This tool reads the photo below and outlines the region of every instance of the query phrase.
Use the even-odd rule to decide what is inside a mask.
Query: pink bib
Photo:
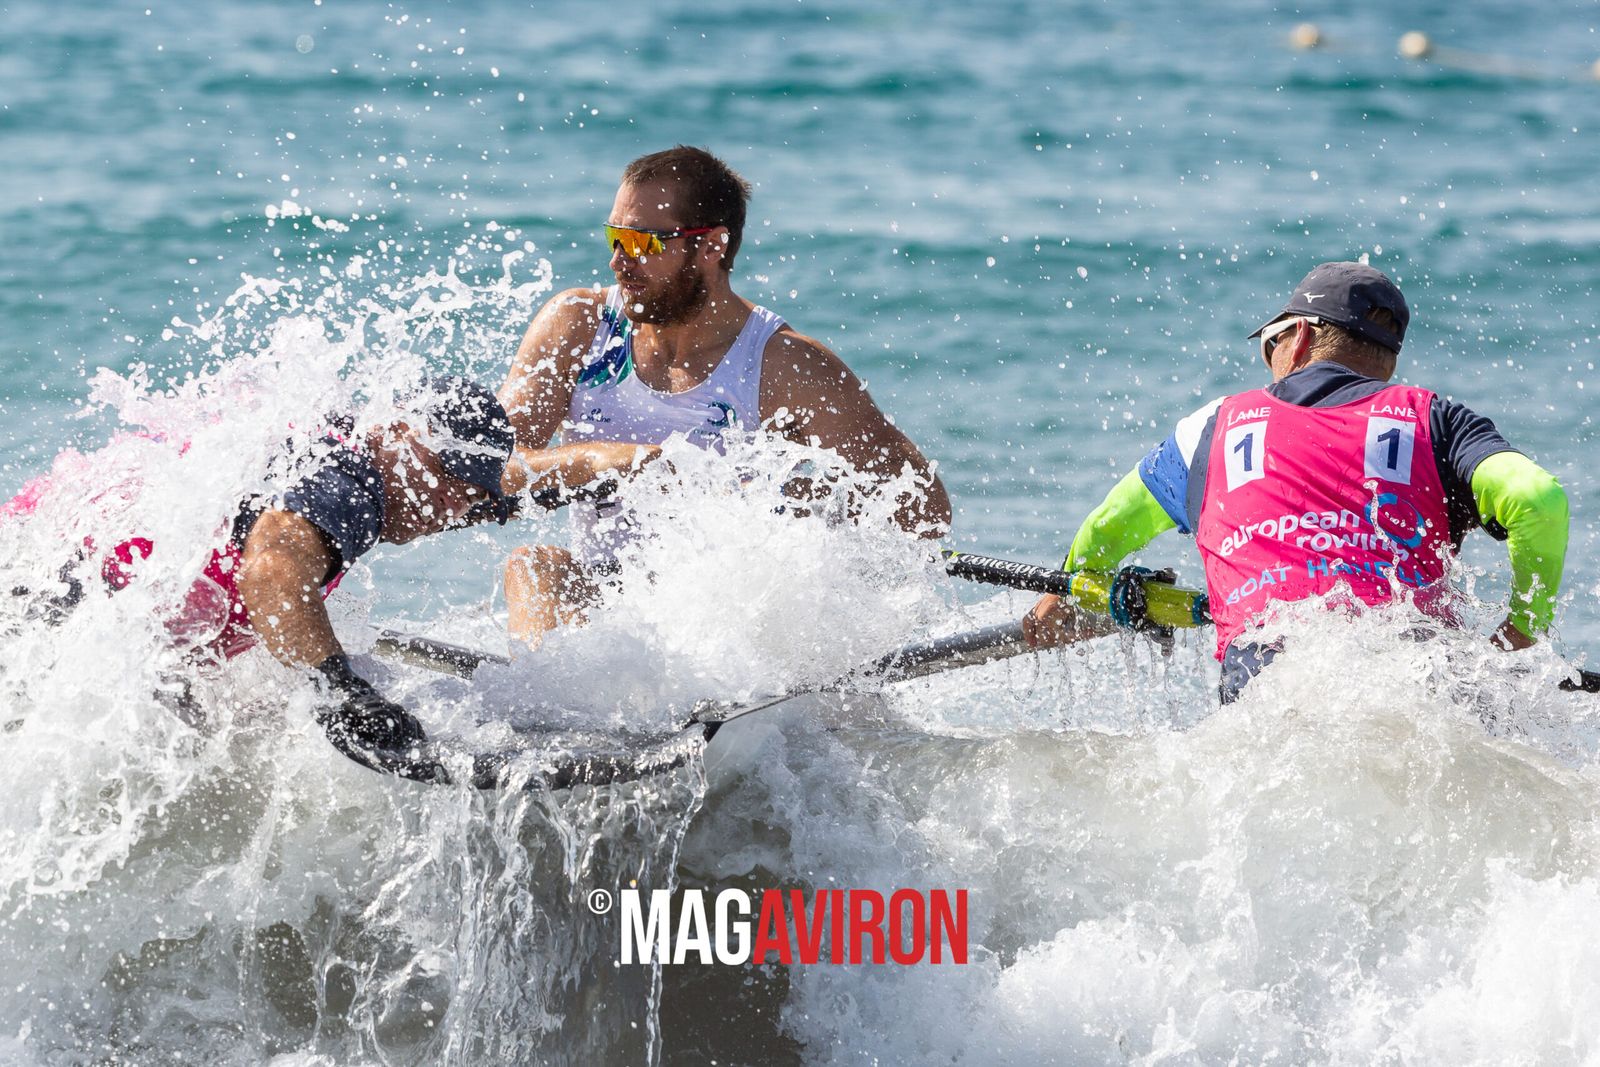
[[[191,587],[176,615],[164,621],[169,633],[188,644],[203,646],[230,660],[259,641],[237,585],[242,553],[240,548],[229,541],[214,550],[202,574]],[[133,579],[140,563],[150,557],[155,547],[151,539],[135,535],[116,544],[100,561],[102,578],[108,591],[115,592],[125,588]],[[46,495],[56,490],[54,473],[31,479],[14,498],[0,505],[0,523],[34,514]],[[345,576],[342,570],[320,589],[325,600]],[[57,457],[58,466],[65,458],[78,464],[88,460],[70,449]],[[132,435],[167,444],[163,435],[141,432]],[[82,549],[92,556],[96,550],[93,540],[85,537]],[[343,436],[323,430],[325,435],[344,442]],[[181,453],[189,447],[186,441],[176,445]]]
[[[1451,548],[1445,492],[1434,458],[1429,416],[1433,395],[1428,389],[1392,385],[1367,398],[1337,407],[1301,407],[1256,390],[1225,399],[1218,408],[1196,538],[1204,565],[1217,640],[1216,657],[1275,601],[1295,601],[1330,592],[1342,584],[1364,604],[1388,602],[1402,585],[1422,592],[1419,604],[1437,611]]]

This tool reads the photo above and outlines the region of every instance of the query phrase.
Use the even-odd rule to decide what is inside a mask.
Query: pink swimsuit
[[[205,635],[198,643],[224,658],[232,658],[253,646],[260,639],[251,626],[248,612],[237,587],[242,554],[240,547],[230,540],[212,553],[202,574],[186,594],[184,605],[165,625],[173,635]],[[107,588],[114,592],[124,588],[134,579],[138,563],[150,557],[155,543],[143,536],[133,536],[116,544],[100,561],[100,574]],[[0,505],[0,522],[32,515],[53,487],[53,477],[45,475],[29,480],[14,498]],[[324,600],[337,587],[343,576],[341,572],[320,589]],[[84,538],[84,552],[92,556],[96,549],[91,539]],[[140,434],[158,442],[163,439],[155,435]]]

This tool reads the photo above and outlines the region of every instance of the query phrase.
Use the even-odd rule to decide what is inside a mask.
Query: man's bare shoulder
[[[763,378],[770,376],[789,384],[813,383],[817,384],[854,382],[855,376],[840,357],[824,344],[785,325],[768,341],[763,354]]]
[[[562,377],[572,374],[598,328],[606,296],[605,290],[595,287],[577,287],[565,290],[551,297],[540,309],[525,333],[511,366],[510,381],[554,375]]]
[[[764,351],[761,379],[761,406],[764,419],[782,432],[791,433],[816,429],[816,418],[823,416],[841,417],[852,428],[882,420],[865,391],[865,386],[836,353],[816,339],[786,328],[771,337]]]
[[[573,327],[584,325],[593,327],[598,324],[601,312],[606,302],[606,291],[602,288],[590,286],[569,288],[554,295],[542,305],[535,318],[535,322],[546,321],[552,326]]]

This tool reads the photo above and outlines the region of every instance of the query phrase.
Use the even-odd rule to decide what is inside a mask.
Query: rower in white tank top
[[[786,324],[779,315],[755,305],[731,347],[705,380],[682,392],[661,392],[643,383],[633,369],[632,326],[622,312],[620,287],[609,287],[600,322],[574,387],[562,443],[590,441],[618,441],[657,445],[676,432],[696,445],[722,452],[727,432],[753,432],[760,427],[760,389],[763,354],[768,341]],[[575,551],[590,563],[611,559],[618,542],[615,534],[600,535],[594,528],[599,519],[617,514],[615,503],[604,502],[594,507],[573,505]]]

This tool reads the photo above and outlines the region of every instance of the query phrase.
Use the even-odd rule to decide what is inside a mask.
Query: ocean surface
[[[0,494],[51,472],[54,492],[29,520],[0,524],[0,565],[12,586],[49,579],[83,540],[141,529],[171,548],[134,587],[45,628],[14,603],[0,613],[0,738],[10,775],[0,814],[0,1062],[21,1064],[802,1063],[1584,1063],[1600,1058],[1600,699],[1556,693],[1563,666],[1600,657],[1596,403],[1600,20],[1592,3],[1360,5],[1316,16],[1323,47],[1289,46],[1306,9],[1245,3],[622,2],[593,10],[546,4],[155,3],[114,8],[69,1],[0,5]],[[1184,634],[1170,657],[1119,638],[776,714],[729,766],[686,765],[633,786],[552,794],[425,789],[364,772],[332,752],[310,721],[311,686],[258,653],[199,683],[203,715],[176,716],[163,701],[184,640],[160,622],[204,562],[208,537],[262,474],[284,425],[443,368],[498,383],[526,323],[553,289],[609,281],[599,229],[626,161],[677,142],[710,147],[756,184],[734,287],[838,351],[938,467],[956,507],[951,546],[1053,566],[1082,517],[1176,420],[1215,396],[1265,383],[1251,332],[1316,262],[1363,257],[1399,281],[1413,310],[1399,375],[1477,408],[1567,487],[1573,522],[1556,638],[1524,656],[1498,656],[1470,633],[1410,642],[1402,612],[1350,623],[1315,611],[1285,620],[1297,648],[1238,704],[1218,710],[1206,641]],[[1032,598],[952,584],[898,536],[774,516],[769,493],[807,450],[769,447],[736,456],[739,471],[682,455],[669,495],[638,503],[661,535],[639,551],[640,574],[602,619],[465,684],[360,657],[359,667],[410,702],[433,733],[490,746],[536,727],[658,737],[698,699],[743,699],[823,681],[902,643],[1020,616]],[[649,887],[939,887],[970,890],[972,958],[967,966],[623,967],[583,894],[632,882]],[[567,535],[558,515],[374,552],[329,605],[351,649],[384,624],[504,651],[500,563],[513,546]],[[1505,551],[1482,533],[1470,537],[1459,572],[1485,633],[1503,614]],[[1168,533],[1139,557],[1199,581],[1193,545]],[[1399,58],[1405,31],[1429,33],[1435,61]]]

